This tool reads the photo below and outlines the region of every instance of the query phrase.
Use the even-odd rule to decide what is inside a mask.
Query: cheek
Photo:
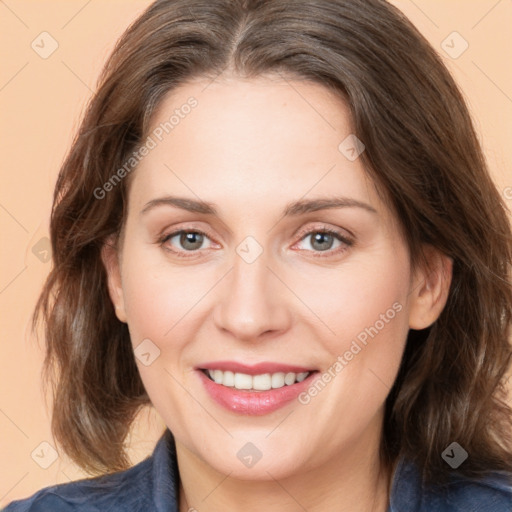
[[[361,259],[345,267],[335,279],[331,278],[321,294],[317,288],[308,288],[316,291],[307,297],[312,310],[320,312],[322,323],[315,328],[321,335],[316,337],[322,345],[322,349],[328,353],[321,374],[322,383],[314,384],[302,394],[299,400],[314,421],[330,425],[324,433],[335,444],[342,430],[348,435],[358,432],[366,425],[370,424],[382,406],[395,380],[402,357],[408,330],[407,299],[409,291],[409,270],[407,253],[387,252],[388,257],[383,253],[377,258],[372,257],[366,264]]]
[[[367,424],[384,401],[395,380],[403,354],[408,331],[407,299],[409,292],[409,261],[407,251],[398,249],[382,249],[364,258],[353,259],[336,274],[332,273],[322,289],[309,283],[309,294],[305,300],[313,311],[318,311],[323,324],[316,327],[322,347],[329,355],[325,360],[322,376],[331,396],[337,397],[332,404],[345,404],[341,409],[338,405],[322,408],[323,398],[316,401],[315,417],[320,417],[325,413],[325,420],[336,417],[355,426]],[[323,388],[321,384],[315,389],[310,389],[303,395],[301,403],[314,403]],[[352,411],[350,420],[346,418],[346,410]],[[333,439],[338,434],[333,430]]]
[[[183,423],[194,420],[197,424],[201,424],[200,410],[190,410],[190,398],[183,390],[179,383],[187,382],[187,367],[183,363],[184,355],[197,327],[196,317],[199,303],[207,290],[211,287],[211,276],[190,267],[186,269],[171,265],[161,257],[157,258],[157,251],[133,244],[131,248],[127,246],[123,260],[123,290],[131,340],[134,348],[139,373],[153,405],[173,431],[183,437],[187,436]],[[141,356],[149,352],[149,365]],[[188,410],[185,421],[182,411]]]
[[[126,257],[123,262],[123,287],[126,312],[134,346],[142,339],[147,338],[159,340],[161,345],[173,339],[172,347],[176,347],[173,338],[178,327],[183,328],[190,316],[194,314],[194,308],[201,300],[210,286],[212,275],[204,270],[198,268],[170,265],[157,251],[134,247],[131,253],[126,250]]]
[[[406,307],[409,290],[409,267],[408,256],[405,250],[382,249],[373,253],[349,260],[345,265],[340,265],[339,271],[330,269],[321,274],[317,270],[311,274],[303,273],[297,281],[296,292],[317,315],[322,324],[317,329],[322,332],[323,344],[334,357],[350,349],[353,341],[358,340],[362,346],[369,346],[369,339],[387,339],[387,344],[396,342],[399,347],[408,330]]]

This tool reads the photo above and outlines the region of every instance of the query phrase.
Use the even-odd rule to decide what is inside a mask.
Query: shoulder
[[[398,465],[393,482],[391,501],[389,512],[405,512],[413,509],[419,512],[429,512],[434,510],[440,512],[512,512],[512,474],[495,472],[482,479],[471,479],[455,474],[448,483],[442,486],[425,486],[421,480],[418,469],[414,464],[401,460]]]
[[[79,511],[98,512],[108,510],[113,512],[120,507],[124,510],[141,510],[150,508],[152,483],[151,478],[151,460],[148,458],[127,470],[102,476],[65,483],[43,488],[28,498],[11,502],[2,512],[58,512]]]
[[[125,511],[136,512],[140,511],[149,512],[153,510],[171,512],[176,512],[179,476],[176,456],[174,439],[171,432],[166,429],[157,444],[152,454],[134,466],[124,471],[52,486],[42,489],[26,499],[11,502],[2,512],[114,512]]]
[[[473,511],[484,512],[512,512],[512,475],[501,473],[494,473],[483,479],[471,479],[459,477],[455,478],[445,487],[436,491],[431,490],[426,494],[430,496],[431,508],[436,504],[440,507],[445,506],[438,510],[449,512],[469,512]]]

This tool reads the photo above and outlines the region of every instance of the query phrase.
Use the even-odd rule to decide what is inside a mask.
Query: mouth
[[[218,369],[200,369],[206,377],[217,384],[242,391],[267,391],[273,389],[278,389],[296,384],[301,382],[308,378],[311,374],[316,372],[316,370],[301,372],[283,372],[265,373],[253,375],[245,373],[229,371],[225,371]]]
[[[320,374],[319,370],[300,366],[285,365],[278,363],[261,363],[254,366],[249,366],[233,362],[215,362],[201,365],[195,369],[207,393],[214,402],[231,412],[247,415],[263,415],[274,411],[294,401],[313,381]]]

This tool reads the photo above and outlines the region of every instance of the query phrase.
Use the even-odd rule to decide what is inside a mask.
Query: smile
[[[299,394],[305,390],[320,373],[318,370],[278,363],[262,363],[252,366],[234,362],[221,362],[217,361],[196,367],[196,371],[208,396],[218,405],[234,413],[248,415],[264,415],[277,410],[296,400]]]
[[[243,373],[235,373],[231,371],[224,371],[217,369],[213,370],[203,370],[208,377],[216,383],[228,387],[235,388],[239,390],[247,390],[264,391],[272,389],[278,389],[285,386],[289,386],[302,381],[306,379],[312,372],[303,372],[299,373],[289,372],[266,373],[257,375],[251,375]]]

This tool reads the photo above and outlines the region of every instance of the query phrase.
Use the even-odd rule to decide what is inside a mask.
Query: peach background
[[[115,41],[133,19],[149,4],[149,0],[105,0],[98,2],[83,0],[5,0],[0,3],[0,34],[3,65],[0,70],[0,105],[2,114],[0,141],[2,155],[0,201],[0,224],[2,232],[0,275],[0,313],[2,317],[0,391],[0,506],[29,495],[42,487],[79,478],[84,474],[62,454],[45,470],[34,460],[49,463],[51,451],[43,442],[55,446],[49,428],[49,417],[40,388],[42,350],[27,328],[32,309],[51,264],[45,260],[45,241],[53,187],[59,167],[69,146],[86,102],[94,89],[96,78]],[[510,31],[512,24],[512,3],[504,0],[394,0],[444,58],[466,95],[497,185],[512,205],[512,181],[512,70],[508,64],[512,58]],[[129,449],[134,464],[150,453],[164,426],[160,418],[153,412],[142,415],[133,430]],[[470,45],[458,59],[451,59],[440,45],[454,31],[459,32]],[[31,48],[31,42],[45,30],[58,42],[58,49],[45,60]]]

